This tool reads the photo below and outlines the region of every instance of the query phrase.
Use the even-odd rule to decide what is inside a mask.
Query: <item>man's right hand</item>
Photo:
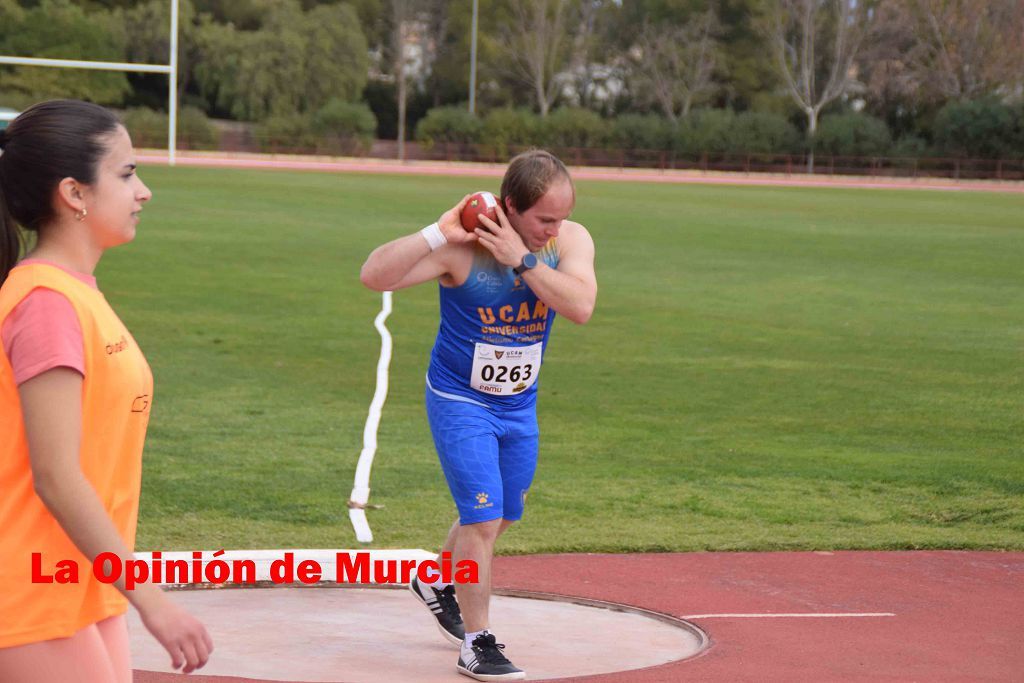
[[[449,244],[469,243],[478,240],[477,234],[465,230],[462,226],[460,216],[472,194],[468,194],[454,207],[442,214],[438,221],[439,228]]]

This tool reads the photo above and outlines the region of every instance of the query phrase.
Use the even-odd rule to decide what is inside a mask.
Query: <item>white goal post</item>
[[[168,158],[170,165],[174,166],[176,155],[177,96],[178,32],[178,0],[171,0],[170,33],[170,47],[169,64],[146,64],[35,58],[12,56],[0,56],[0,64],[65,68],[73,68],[132,72],[163,73],[169,76]]]

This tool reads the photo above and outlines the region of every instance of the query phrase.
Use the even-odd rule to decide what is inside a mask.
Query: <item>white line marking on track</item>
[[[875,617],[895,617],[896,613],[884,613],[769,613],[749,614],[737,613],[715,614],[686,615],[679,618],[688,620],[693,619],[724,618],[852,618]]]

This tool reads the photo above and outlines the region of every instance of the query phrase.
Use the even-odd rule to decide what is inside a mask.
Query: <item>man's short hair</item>
[[[531,149],[514,157],[510,162],[501,185],[501,197],[504,209],[508,207],[509,200],[519,214],[531,209],[557,179],[563,178],[572,184],[568,169],[558,158],[549,152],[539,149]]]

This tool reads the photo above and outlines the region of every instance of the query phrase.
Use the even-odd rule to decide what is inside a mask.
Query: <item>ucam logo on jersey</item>
[[[514,305],[508,304],[498,307],[478,307],[477,312],[482,323],[486,325],[493,325],[499,320],[505,323],[517,323],[531,321],[540,321],[546,319],[548,312],[548,306],[538,299],[532,309],[527,301],[519,304],[518,309]]]

